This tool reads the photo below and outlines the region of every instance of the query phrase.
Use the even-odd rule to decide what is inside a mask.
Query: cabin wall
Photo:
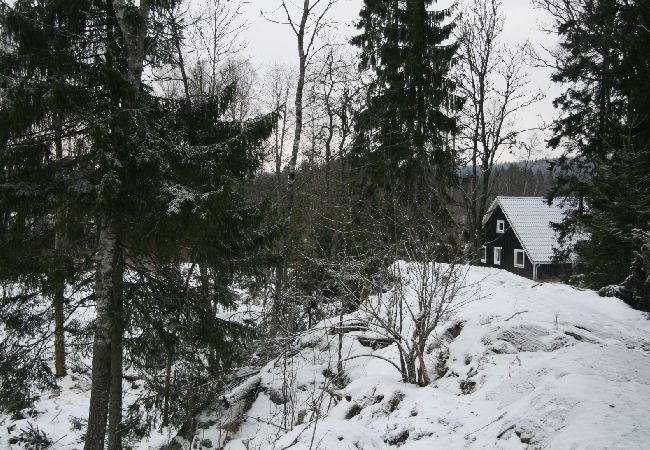
[[[486,224],[483,228],[483,242],[487,249],[487,256],[486,263],[482,263],[481,265],[489,267],[501,268],[522,276],[533,279],[533,266],[526,253],[524,253],[524,268],[514,267],[514,250],[519,249],[524,250],[522,246],[500,207],[497,207]],[[495,265],[494,263],[494,247],[502,247],[501,265]],[[496,228],[497,220],[505,220],[505,233],[497,233]]]

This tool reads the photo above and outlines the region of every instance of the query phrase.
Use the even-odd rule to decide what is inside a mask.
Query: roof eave
[[[498,200],[499,198],[500,197],[496,197],[484,215],[482,221],[482,226],[485,226],[492,214],[496,208],[497,204],[500,204]]]

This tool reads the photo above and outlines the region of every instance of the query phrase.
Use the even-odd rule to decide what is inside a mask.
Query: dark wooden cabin
[[[559,222],[564,218],[564,210],[558,205],[549,206],[543,197],[501,197],[496,198],[483,218],[483,234],[484,244],[481,255],[481,264],[488,267],[501,268],[534,280],[548,280],[560,278],[571,265],[553,262],[554,249],[559,247],[556,231],[550,225]]]

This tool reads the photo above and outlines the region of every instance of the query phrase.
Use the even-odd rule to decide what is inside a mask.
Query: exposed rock
[[[349,420],[350,419],[357,415],[361,412],[363,408],[359,405],[355,403],[352,403],[350,407],[345,416],[345,419]]]
[[[463,322],[457,322],[447,330],[445,334],[446,335],[448,340],[451,341],[455,339],[459,336],[462,331],[464,325]]]
[[[393,395],[391,399],[388,401],[389,413],[391,413],[398,409],[400,404],[406,395],[404,393],[400,391],[396,391]]]
[[[305,409],[302,409],[298,411],[297,418],[295,424],[296,426],[300,425],[304,423],[307,412]]]
[[[551,351],[556,351],[562,348],[573,345],[575,344],[564,335],[560,336],[558,336],[551,341],[548,345],[548,350]]]
[[[391,433],[384,439],[384,442],[390,445],[399,446],[405,442],[409,437],[410,433],[408,429],[402,429]]]
[[[445,376],[449,369],[447,365],[447,362],[449,358],[449,353],[448,348],[438,353],[437,362],[435,368],[435,379],[439,379]]]
[[[361,345],[372,348],[374,350],[387,347],[393,344],[394,340],[390,338],[379,337],[359,336],[357,339]]]
[[[564,334],[571,337],[580,342],[597,343],[599,342],[595,340],[581,335],[570,331],[565,331]]]
[[[530,325],[522,325],[519,326],[503,330],[496,336],[498,340],[502,340],[511,344],[520,352],[530,352],[547,351],[547,347],[539,338],[548,335],[548,332],[542,328]]]
[[[491,352],[497,354],[514,354],[519,353],[517,349],[512,343],[501,340],[496,340],[492,345],[490,349]]]
[[[533,439],[533,435],[531,433],[524,429],[515,429],[515,433],[519,438],[521,442],[525,444],[529,444],[531,443]]]
[[[460,387],[463,394],[466,395],[473,393],[475,391],[477,383],[473,380],[464,380],[460,381]]]

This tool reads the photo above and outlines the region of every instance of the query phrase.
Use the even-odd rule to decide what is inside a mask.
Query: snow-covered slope
[[[650,320],[619,301],[557,283],[539,284],[500,270],[471,267],[467,273],[467,283],[476,288],[466,291],[475,299],[457,310],[432,336],[423,359],[433,380],[430,386],[420,387],[402,382],[399,371],[388,361],[399,361],[395,344],[370,346],[375,336],[354,326],[364,313],[356,313],[343,317],[349,325],[343,334],[335,333],[339,317],[324,321],[288,345],[286,353],[268,364],[199,419],[199,430],[192,448],[259,449],[381,449],[399,446],[405,449],[501,448],[505,449],[536,448],[561,449],[650,448]],[[81,448],[79,431],[73,429],[77,418],[83,418],[87,410],[87,376],[76,375],[65,380],[60,395],[45,394],[35,408],[40,414],[17,421],[0,417],[0,449],[13,448],[7,441],[30,423],[47,433],[56,448]],[[136,449],[158,448],[173,436],[158,434],[136,445]],[[336,376],[340,337],[346,379],[341,381]],[[128,395],[138,395],[138,382],[128,383]]]
[[[294,356],[269,363],[259,375],[259,389],[247,412],[228,419],[228,431],[217,428],[224,411],[203,417],[207,427],[200,435],[215,442],[225,438],[225,449],[287,448],[354,449],[380,449],[398,445],[406,449],[504,448],[595,449],[615,448],[640,449],[650,447],[650,320],[619,301],[559,284],[538,284],[504,271],[472,267],[467,281],[480,287],[479,299],[464,306],[432,339],[431,353],[424,355],[430,372],[442,375],[429,386],[420,387],[403,383],[397,370],[383,359],[363,355],[375,355],[397,361],[395,345],[376,350],[359,344],[359,332],[346,333],[342,339],[347,381],[339,388],[329,375],[336,367],[338,336],[330,333],[337,320],[322,323],[299,341]]]

